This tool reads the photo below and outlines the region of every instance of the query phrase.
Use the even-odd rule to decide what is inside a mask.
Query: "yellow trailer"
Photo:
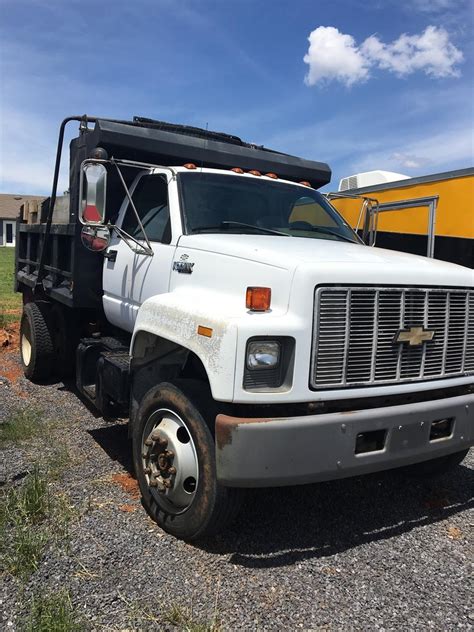
[[[351,226],[357,230],[370,245],[433,257],[474,268],[474,167],[459,170],[412,178],[328,194],[328,198]]]

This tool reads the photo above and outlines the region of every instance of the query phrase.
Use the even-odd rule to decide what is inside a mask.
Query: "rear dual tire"
[[[74,369],[75,350],[77,346],[77,335],[73,315],[66,312],[60,304],[52,304],[46,301],[32,301],[24,305],[20,328],[20,354],[24,373],[27,378],[34,382],[41,382],[47,380],[54,374],[60,377],[70,376]]]
[[[23,370],[26,377],[30,380],[34,382],[44,381],[50,377],[52,373],[55,359],[51,321],[50,307],[48,303],[44,302],[31,302],[24,305],[20,328],[20,351]]]

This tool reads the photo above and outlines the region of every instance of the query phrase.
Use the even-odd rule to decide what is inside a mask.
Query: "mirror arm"
[[[131,240],[142,251],[138,254],[143,254],[149,256],[153,256],[154,252],[151,247],[145,247],[137,240],[122,229],[116,225],[108,224],[109,229],[112,231],[115,229],[120,236],[121,236],[130,248],[132,249],[128,241]],[[147,242],[149,244],[148,239]]]
[[[148,250],[147,254],[152,254],[153,252],[148,238],[134,203],[119,167],[113,158],[113,157],[109,160],[116,168],[125,191],[131,205],[135,214],[137,221],[144,236],[145,242],[146,240]],[[135,241],[132,237],[128,235],[133,241]],[[139,244],[142,248],[144,247]]]

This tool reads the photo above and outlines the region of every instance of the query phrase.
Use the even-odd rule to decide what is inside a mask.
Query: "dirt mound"
[[[19,322],[8,324],[4,327],[0,328],[0,378],[5,378],[14,385],[23,374],[21,365],[18,359],[17,352],[19,348]]]
[[[19,379],[23,374],[23,370],[16,354],[8,352],[3,348],[0,348],[0,381],[4,378],[6,378],[10,384],[16,384]]]
[[[140,497],[140,493],[137,480],[127,473],[118,473],[112,476],[112,480],[116,483],[133,499],[137,499]]]
[[[19,322],[15,322],[0,328],[0,350],[18,350],[19,346]]]

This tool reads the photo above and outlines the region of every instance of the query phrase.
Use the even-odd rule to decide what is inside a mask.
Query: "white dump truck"
[[[194,540],[222,529],[239,509],[244,488],[304,484],[407,466],[414,474],[435,475],[461,462],[474,439],[474,270],[413,255],[366,246],[317,189],[331,180],[329,167],[246,143],[235,136],[135,117],[131,122],[71,116],[61,124],[53,188],[33,222],[23,215],[17,230],[16,283],[24,298],[20,346],[25,375],[35,382],[74,373],[78,391],[105,415],[128,417],[134,465],[146,509],[162,528],[180,538]],[[67,122],[79,121],[79,134],[70,145],[70,189],[67,197],[56,197],[64,132]]]

